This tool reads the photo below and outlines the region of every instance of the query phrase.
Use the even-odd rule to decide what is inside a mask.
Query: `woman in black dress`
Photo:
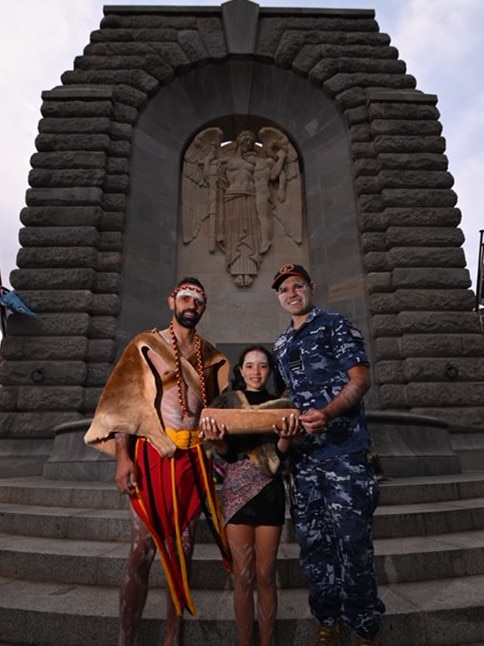
[[[234,606],[239,642],[239,646],[252,646],[255,613],[253,592],[257,589],[257,614],[260,646],[272,646],[277,612],[276,558],[285,516],[285,489],[280,466],[281,460],[288,451],[293,436],[297,433],[298,423],[296,415],[291,415],[280,423],[285,430],[282,436],[275,433],[261,433],[227,434],[227,428],[218,426],[214,420],[207,418],[201,419],[201,430],[206,439],[211,442],[218,456],[226,462],[226,471],[221,490],[221,504],[234,566]],[[287,408],[287,400],[279,400],[267,391],[266,385],[271,373],[272,362],[270,353],[263,346],[250,346],[244,350],[234,371],[233,390],[216,398],[210,405],[215,408]]]

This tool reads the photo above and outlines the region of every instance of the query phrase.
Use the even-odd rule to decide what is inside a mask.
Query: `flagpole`
[[[480,230],[479,254],[478,259],[476,294],[476,298],[475,311],[478,312],[481,328],[481,332],[483,332],[484,310],[479,306],[484,305],[484,230]]]

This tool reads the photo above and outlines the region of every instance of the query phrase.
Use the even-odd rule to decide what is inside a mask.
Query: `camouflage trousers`
[[[373,513],[377,505],[379,488],[373,468],[367,461],[366,452],[333,457],[323,460],[305,456],[291,466],[291,512],[300,549],[300,562],[309,584],[309,603],[311,611],[321,625],[331,625],[337,622],[344,622],[353,631],[366,638],[372,638],[381,627],[384,604],[378,597],[374,563],[373,536]]]

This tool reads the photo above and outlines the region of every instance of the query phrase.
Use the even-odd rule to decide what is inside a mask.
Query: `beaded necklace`
[[[188,416],[189,412],[187,406],[183,386],[187,386],[183,374],[182,370],[180,352],[172,321],[169,326],[169,333],[171,338],[173,350],[175,355],[175,367],[178,398],[183,417]],[[196,367],[200,382],[201,395],[203,407],[207,407],[206,381],[205,380],[203,360],[201,348],[201,339],[196,331],[194,335],[196,358]]]

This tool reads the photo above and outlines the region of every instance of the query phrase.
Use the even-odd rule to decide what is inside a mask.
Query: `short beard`
[[[184,328],[191,329],[195,328],[201,318],[201,314],[194,312],[194,318],[185,318],[184,311],[178,312],[180,311],[175,310],[174,315],[177,322]]]

